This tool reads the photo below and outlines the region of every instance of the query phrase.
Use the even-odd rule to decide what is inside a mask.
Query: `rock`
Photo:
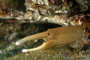
[[[10,34],[7,39],[10,41],[17,39],[19,34],[18,32],[13,32],[15,33]]]

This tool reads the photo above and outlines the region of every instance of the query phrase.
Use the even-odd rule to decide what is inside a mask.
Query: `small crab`
[[[48,29],[47,31],[40,33],[34,35],[28,36],[16,42],[16,45],[20,45],[25,42],[32,40],[41,39],[45,39],[45,41],[41,46],[31,49],[23,49],[22,52],[28,52],[40,50],[46,49],[51,47],[56,46],[64,45],[72,43],[78,40],[84,39],[84,38],[88,39],[89,34],[85,34],[84,31],[84,29],[80,26],[70,26],[66,27],[59,27],[51,29]]]
[[[68,3],[67,4],[67,0],[24,0],[26,1],[25,5],[26,7],[26,11],[27,11],[24,15],[24,13],[17,12],[19,13],[13,12],[15,13],[8,13],[10,14],[3,13],[3,10],[0,10],[0,18],[3,19],[9,19],[6,21],[11,20],[12,20],[12,18],[15,20],[19,20],[15,22],[19,22],[24,23],[28,21],[31,23],[36,23],[40,22],[40,23],[42,22],[47,23],[45,22],[52,23],[62,25],[62,27],[52,28],[54,29],[48,29],[47,31],[39,33],[34,35],[28,36],[16,42],[16,45],[20,45],[24,43],[25,42],[30,41],[28,40],[44,39],[45,41],[41,46],[31,49],[23,49],[22,52],[28,52],[40,50],[46,49],[54,46],[59,46],[69,44],[75,42],[75,41],[83,39],[85,43],[84,47],[80,50],[85,51],[87,49],[90,44],[90,21],[89,17],[90,17],[89,15],[85,15],[81,14],[82,15],[77,15],[69,17],[70,11],[72,11],[72,9],[70,9],[72,6],[72,2]],[[82,3],[78,2],[78,0],[74,0],[76,1],[81,5],[84,6],[84,8],[87,8],[86,11],[87,9],[88,11],[88,7],[87,4],[82,1],[83,0],[79,0],[85,4],[85,5],[86,6],[82,5]]]
[[[31,22],[29,23],[38,22],[46,22],[58,24],[63,26],[61,27],[54,28],[52,29],[48,29],[47,31],[33,35],[26,37],[16,42],[16,45],[21,45],[21,44],[30,40],[43,39],[46,41],[40,46],[32,49],[23,49],[22,52],[28,52],[40,50],[46,49],[54,46],[59,46],[69,44],[75,42],[75,41],[83,39],[85,43],[84,48],[83,46],[82,51],[86,50],[88,47],[90,43],[89,39],[90,40],[89,36],[90,34],[90,21],[87,17],[87,15],[82,15],[84,14],[78,15],[74,15],[76,16],[70,17],[68,19],[67,15],[69,11],[67,10],[69,10],[69,6],[67,6],[67,1],[65,0],[41,0],[35,1],[37,0],[33,1],[35,0],[26,0],[26,4],[25,2],[27,13],[25,15],[25,19],[27,19]],[[88,41],[85,41],[86,40]]]

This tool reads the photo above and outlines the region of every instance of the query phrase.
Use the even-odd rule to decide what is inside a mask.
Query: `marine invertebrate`
[[[72,2],[67,3],[67,0],[24,0],[26,1],[25,5],[26,7],[26,11],[28,11],[24,14],[20,13],[21,12],[16,13],[16,11],[14,14],[14,12],[11,14],[2,13],[3,10],[1,10],[1,17],[0,17],[1,19],[5,19],[5,16],[7,20],[8,19],[14,19],[23,21],[24,19],[24,22],[28,22],[29,21],[31,23],[45,22],[58,24],[63,26],[62,27],[54,28],[55,29],[50,29],[44,32],[38,34],[32,35],[22,39],[21,40],[16,42],[16,45],[19,45],[29,40],[30,38],[30,40],[41,39],[45,38],[46,40],[46,42],[42,45],[39,47],[32,49],[25,49],[21,51],[23,52],[27,52],[40,50],[52,47],[53,46],[59,45],[63,45],[71,43],[77,40],[79,40],[83,38],[86,38],[88,40],[86,44],[83,48],[82,50],[85,50],[89,47],[85,48],[86,45],[89,46],[90,41],[89,43],[90,38],[88,38],[90,33],[90,21],[88,17],[89,17],[89,16],[81,14],[82,15],[77,15],[70,17],[69,18],[70,14],[69,16],[71,9],[70,9],[72,6]],[[4,15],[5,14],[4,18],[2,15]],[[81,0],[79,1],[83,2]],[[83,5],[80,3],[79,3],[79,4]],[[7,18],[8,15],[9,18]],[[77,0],[75,1],[78,2]]]
[[[85,48],[85,46],[89,46],[90,42],[89,41],[90,38],[88,38],[90,33],[90,20],[85,17],[87,16],[81,15],[79,16],[75,16],[72,18],[69,19],[71,20],[65,20],[67,21],[61,20],[65,22],[62,22],[65,24],[62,24],[66,26],[67,27],[62,26],[64,27],[61,27],[50,29],[44,32],[29,36],[24,38],[19,41],[16,42],[16,45],[20,45],[25,42],[31,40],[42,39],[46,39],[46,41],[47,42],[43,43],[44,44],[39,47],[32,49],[25,49],[21,51],[23,52],[27,52],[40,50],[49,48],[53,46],[61,45],[65,45],[76,41],[76,40],[85,39],[88,41],[84,43],[86,44],[85,45],[82,50],[85,50],[89,47]]]
[[[86,38],[86,40],[89,34],[84,34],[84,29],[80,26],[69,26],[67,27],[61,27],[50,29],[44,32],[29,36],[22,39],[16,42],[16,45],[20,45],[25,42],[31,40],[41,39],[45,39],[45,41],[41,46],[31,49],[23,49],[22,52],[28,52],[40,50],[46,49],[54,46],[66,45],[67,44],[72,43],[83,38]]]

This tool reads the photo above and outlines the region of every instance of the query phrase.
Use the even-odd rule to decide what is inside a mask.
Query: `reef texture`
[[[80,51],[84,43],[82,41],[78,41],[69,45],[65,46],[59,46],[55,47],[45,50],[34,52],[26,53],[22,53],[21,50],[23,48],[32,48],[40,45],[44,42],[41,40],[36,41],[38,42],[32,41],[31,41],[21,45],[22,46],[15,46],[15,42],[20,39],[25,37],[26,36],[34,34],[40,32],[45,31],[50,28],[58,27],[60,25],[50,24],[40,24],[32,23],[34,24],[28,23],[17,23],[13,24],[9,23],[4,23],[0,21],[0,60],[90,60],[90,48],[85,52],[80,55],[78,54]],[[66,13],[62,13],[69,16],[72,16],[77,15],[83,13],[81,14],[86,14],[88,13],[89,15],[90,11],[90,0],[69,0],[62,0],[63,2],[64,3],[60,5],[57,9],[57,11],[59,7],[60,9],[65,10],[64,12],[67,10],[69,12],[68,14]],[[25,13],[25,7],[24,5],[25,1],[26,1],[30,1],[28,2],[31,3],[31,0],[26,0],[24,1],[25,0],[0,0],[0,9],[6,9],[24,11]],[[48,0],[49,2],[49,4],[54,5],[54,8],[56,8],[56,6],[57,6],[62,2],[58,0]],[[40,9],[41,14],[46,16],[47,11],[45,12],[41,7]],[[50,12],[47,14],[52,15],[53,15],[53,12]],[[26,6],[26,10],[28,7],[29,6]],[[51,1],[56,1],[58,2],[53,2]],[[68,5],[64,5],[66,4],[66,1]],[[62,7],[63,4],[63,7],[63,8],[60,7]],[[52,6],[49,7],[52,8]],[[51,10],[54,11],[54,9]],[[41,0],[37,0],[39,1]],[[46,0],[42,0],[44,1]],[[47,0],[45,1],[47,2]],[[45,4],[47,5],[47,3]],[[30,5],[29,7],[31,7]],[[36,3],[36,0],[35,1]]]

